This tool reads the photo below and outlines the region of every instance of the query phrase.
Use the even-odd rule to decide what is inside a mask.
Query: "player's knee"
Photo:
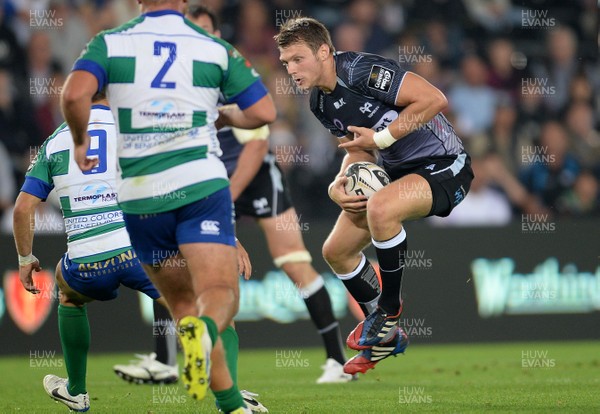
[[[236,306],[239,304],[240,293],[239,288],[238,286],[230,286],[232,287],[228,287],[228,289],[231,293],[233,302]]]
[[[198,306],[195,301],[180,301],[176,300],[169,303],[169,307],[172,315],[175,320],[179,320],[185,317],[191,315],[198,315]]]
[[[58,293],[59,303],[62,305],[69,305],[70,303],[70,301],[66,294],[61,290],[59,288]]]
[[[206,305],[219,302],[224,306],[231,308],[239,303],[239,288],[236,284],[235,286],[228,283],[216,283],[204,289],[197,297],[195,302],[198,309],[203,309]]]
[[[335,243],[328,239],[324,244],[322,249],[322,253],[323,257],[330,267],[336,272],[340,271],[340,268],[344,267],[344,264],[350,257],[338,248]],[[343,271],[340,272],[343,273]]]
[[[335,248],[334,243],[332,243],[330,239],[327,239],[324,243],[322,247],[322,255],[325,261],[331,266],[333,261],[335,261],[337,253],[337,251]]]
[[[72,296],[60,289],[59,290],[59,303],[64,306],[81,307],[85,305],[85,302],[84,302],[80,300],[76,297]]]
[[[60,267],[60,261],[55,273],[55,279],[58,289],[58,297],[60,305],[72,306],[82,307],[85,303],[69,286],[64,279]]]
[[[227,322],[227,326],[228,325],[232,322],[233,322],[233,318],[236,316],[239,311],[239,294],[235,295],[234,296],[233,305],[232,305],[230,321]]]
[[[389,203],[385,203],[385,199],[378,197],[373,196],[368,200],[367,207],[367,216],[370,228],[375,225],[382,225],[391,221],[392,220],[397,220],[397,216],[398,212],[393,210],[389,208]]]

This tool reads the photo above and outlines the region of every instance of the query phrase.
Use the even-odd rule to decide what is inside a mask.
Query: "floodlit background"
[[[314,16],[329,26],[336,49],[382,54],[427,79],[445,93],[450,103],[446,113],[471,155],[476,177],[468,196],[447,219],[435,218],[407,224],[409,247],[404,283],[405,310],[401,323],[411,338],[414,358],[407,363],[417,379],[395,385],[394,396],[379,413],[424,406],[409,404],[416,393],[439,412],[497,409],[501,412],[520,410],[528,400],[541,412],[564,406],[580,413],[591,407],[583,395],[552,398],[566,384],[583,393],[597,385],[598,360],[591,345],[580,349],[574,339],[599,340],[600,319],[600,190],[600,81],[598,3],[593,0],[270,0],[205,0],[221,16],[221,32],[258,70],[276,102],[279,118],[271,126],[270,149],[285,171],[300,223],[278,222],[282,230],[299,225],[317,270],[323,273],[345,336],[356,324],[351,302],[320,256],[321,247],[340,210],[327,196],[327,186],[338,171],[343,153],[337,149],[337,140],[310,114],[307,92],[297,88],[280,63],[273,37],[285,20],[299,16]],[[64,79],[84,46],[99,30],[113,28],[138,15],[137,1],[33,0],[0,1],[0,292],[0,354],[10,355],[11,368],[33,377],[50,369],[62,374],[64,369],[57,329],[57,294],[53,282],[53,268],[66,247],[63,222],[57,201],[51,199],[37,212],[34,251],[46,271],[37,277],[43,292],[35,298],[20,287],[12,231],[12,207],[28,167],[44,140],[63,122],[58,103]],[[254,264],[254,280],[241,285],[242,297],[238,325],[242,348],[276,347],[262,352],[260,368],[268,372],[253,378],[256,385],[272,392],[271,404],[276,404],[280,384],[272,384],[274,378],[314,377],[322,361],[319,352],[302,349],[321,345],[296,288],[272,265],[258,227],[248,219],[238,223],[239,239],[245,242]],[[89,304],[93,355],[108,352],[152,351],[152,311],[149,303],[125,288],[116,302]],[[504,392],[497,399],[524,394],[516,405],[488,402],[485,389],[480,400],[460,393],[476,382]],[[88,375],[105,375],[119,387],[117,376],[96,373],[128,358],[122,355],[102,362]],[[442,355],[434,353],[436,344],[451,342],[474,344]],[[381,364],[381,378],[397,378],[396,359]],[[279,369],[282,359],[286,364],[307,363],[315,373]],[[504,389],[487,376],[507,366],[515,370],[498,374]],[[184,410],[181,406],[149,404],[149,409]],[[555,345],[533,342],[502,345],[508,341],[539,341],[565,341]],[[493,342],[497,348],[477,348],[476,342]],[[579,370],[587,368],[588,380],[577,381]],[[533,377],[547,393],[531,387]],[[538,391],[548,397],[527,400]],[[31,394],[44,393],[39,386]],[[345,401],[342,392],[334,400]],[[328,412],[316,407],[311,412]]]
[[[223,37],[234,44],[256,67],[276,100],[280,118],[272,125],[271,148],[289,175],[296,205],[306,219],[334,219],[338,210],[323,190],[337,171],[342,153],[336,150],[336,141],[309,112],[306,92],[298,89],[278,61],[278,52],[271,38],[285,20],[302,15],[317,17],[330,28],[336,49],[383,54],[426,78],[446,94],[451,104],[445,114],[454,124],[474,160],[476,178],[470,196],[447,220],[432,220],[433,225],[504,225],[512,220],[549,222],[566,217],[599,216],[598,181],[600,174],[600,67],[598,63],[598,42],[597,3],[592,0],[553,1],[533,0],[453,1],[435,0],[413,1],[331,0],[320,1],[206,0],[221,16]],[[42,142],[62,123],[58,99],[66,74],[89,39],[100,30],[114,27],[138,15],[136,1],[41,1],[11,0],[2,2],[0,42],[0,208],[4,213],[3,232],[10,232],[10,207],[23,180],[23,175]],[[47,212],[59,214],[52,207]]]

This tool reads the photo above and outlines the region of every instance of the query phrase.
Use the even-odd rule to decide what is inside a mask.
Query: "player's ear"
[[[325,44],[322,44],[319,49],[318,53],[320,60],[324,61],[325,60],[326,60],[330,53],[329,47]]]

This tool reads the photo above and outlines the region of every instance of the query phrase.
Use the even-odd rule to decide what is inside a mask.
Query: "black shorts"
[[[275,161],[275,157],[271,156],[267,156],[256,176],[238,198],[235,203],[236,217],[243,216],[247,216],[258,218],[274,217],[282,213],[293,206],[291,200],[284,175]]]
[[[433,198],[432,208],[428,216],[436,215],[442,217],[448,216],[453,209],[464,199],[468,192],[474,176],[471,166],[471,159],[467,153],[462,153],[458,155],[438,156],[421,158],[404,163],[392,166],[386,166],[384,162],[384,168],[393,181],[409,174],[418,174],[427,180],[431,188],[432,200]]]

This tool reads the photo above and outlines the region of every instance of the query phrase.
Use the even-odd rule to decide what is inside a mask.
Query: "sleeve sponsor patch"
[[[388,69],[378,65],[372,65],[369,77],[368,84],[370,88],[385,92],[388,92],[390,89],[395,75],[395,71]]]

